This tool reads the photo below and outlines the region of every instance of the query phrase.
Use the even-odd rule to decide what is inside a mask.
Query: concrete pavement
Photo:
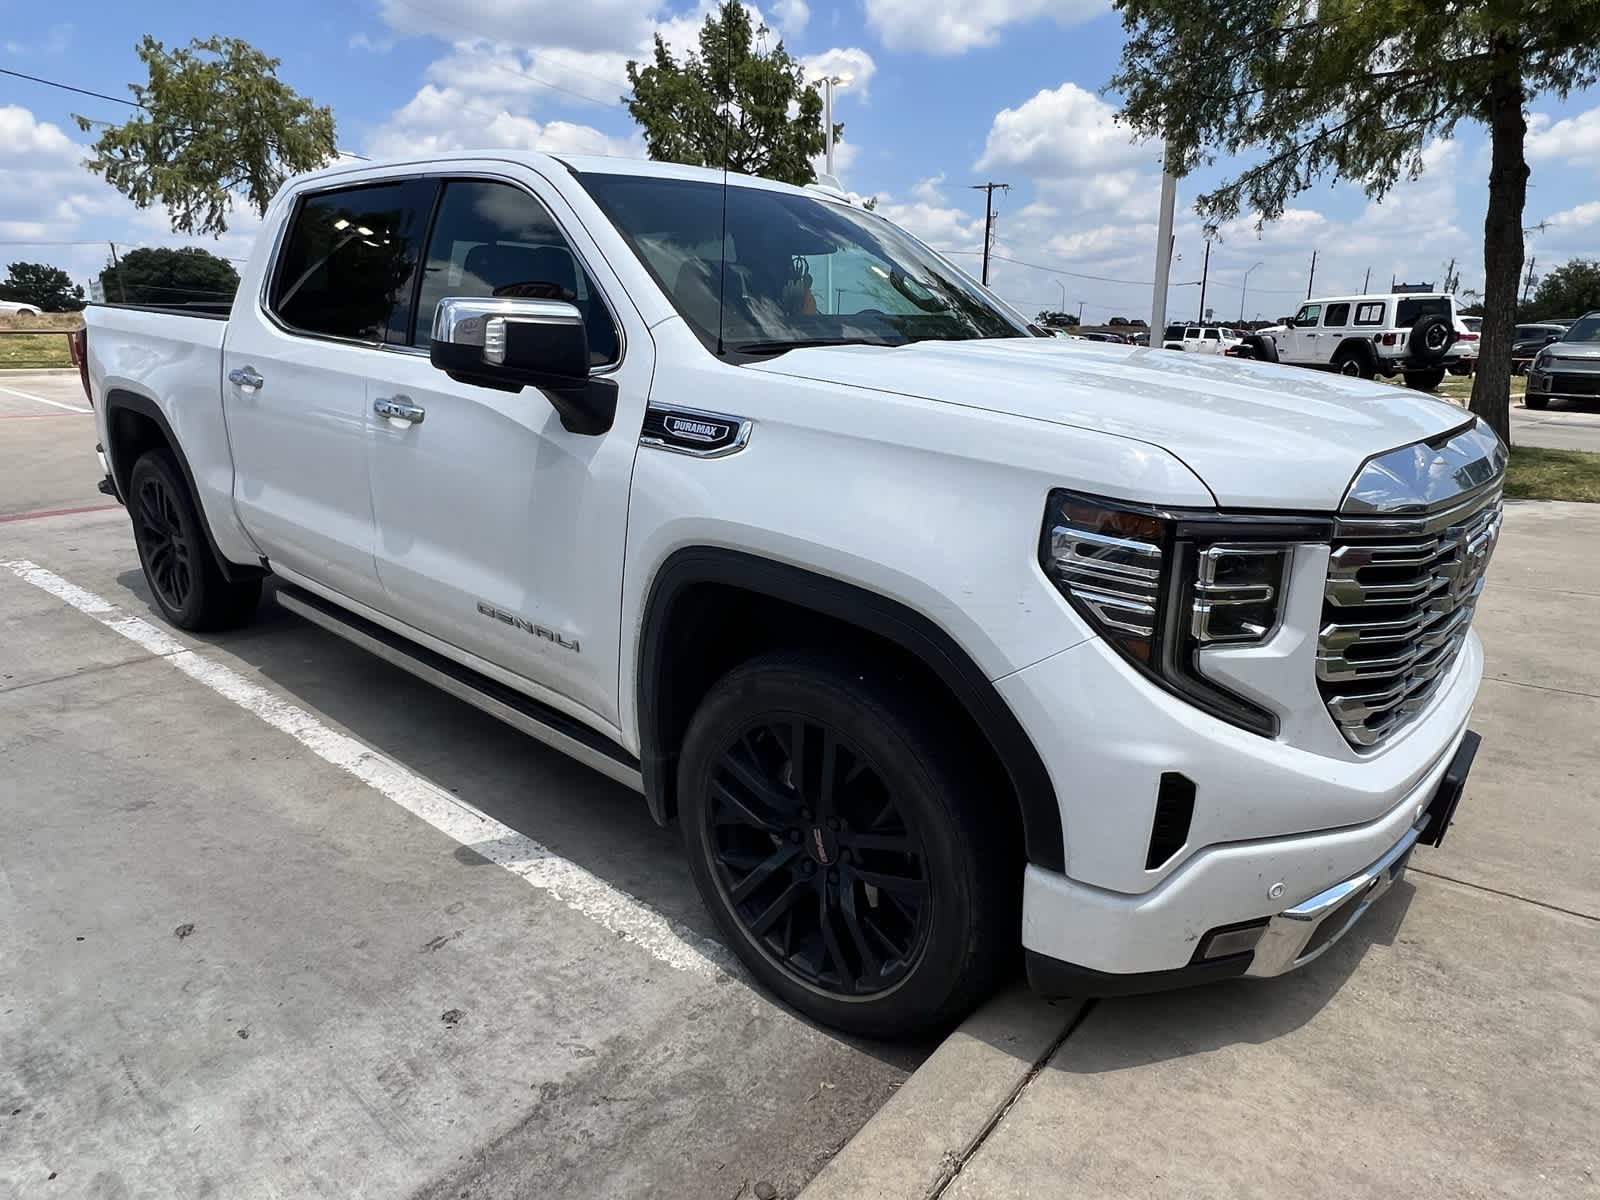
[[[1024,997],[1001,1029],[1028,1034],[1005,1041],[992,1033],[998,1008],[980,1015],[930,1059],[813,1183],[806,1200],[974,1200],[1073,1197],[1296,1197],[1344,1200],[1352,1196],[1593,1198],[1600,1195],[1594,1124],[1600,1104],[1600,666],[1599,506],[1511,502],[1477,624],[1487,646],[1487,671],[1473,723],[1485,739],[1456,822],[1443,848],[1418,851],[1409,874],[1348,937],[1322,958],[1291,976],[1050,1010]],[[926,1083],[944,1076],[950,1088],[994,1099],[976,1116],[951,1127],[950,1106]]]

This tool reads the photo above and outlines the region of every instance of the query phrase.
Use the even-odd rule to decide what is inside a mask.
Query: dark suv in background
[[[1575,322],[1560,339],[1549,343],[1534,356],[1528,369],[1528,383],[1524,402],[1527,408],[1537,410],[1546,408],[1552,399],[1600,399],[1600,310],[1587,314]]]

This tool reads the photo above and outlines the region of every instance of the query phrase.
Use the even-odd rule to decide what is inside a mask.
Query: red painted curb
[[[0,515],[0,523],[14,522],[60,516],[98,512],[121,507],[119,503],[104,504],[52,510],[44,510],[6,515]]]

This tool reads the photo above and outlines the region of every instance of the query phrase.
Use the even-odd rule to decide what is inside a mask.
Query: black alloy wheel
[[[204,548],[195,548],[186,534],[179,513],[178,502],[165,479],[152,472],[141,479],[135,499],[135,519],[138,540],[148,569],[149,581],[167,608],[183,611],[189,601],[195,578],[194,559]]]
[[[866,997],[893,989],[913,970],[927,941],[932,909],[926,852],[892,788],[862,748],[834,727],[807,715],[766,714],[739,731],[714,761],[709,801],[704,808],[707,841],[718,885],[738,920],[774,964],[803,984],[835,996]]]

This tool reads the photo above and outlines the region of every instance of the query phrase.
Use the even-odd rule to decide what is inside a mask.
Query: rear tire
[[[763,655],[734,669],[713,687],[690,722],[679,765],[680,820],[695,883],[737,955],[760,981],[796,1009],[831,1027],[875,1037],[903,1037],[946,1028],[986,996],[1018,940],[1020,861],[967,754],[927,699],[876,662],[854,663],[822,653],[788,651]]]
[[[1528,409],[1537,411],[1546,409],[1549,404],[1549,397],[1545,395],[1539,395],[1525,394],[1523,404]]]
[[[1377,371],[1377,356],[1369,343],[1360,342],[1341,347],[1335,354],[1331,362],[1332,367],[1341,375],[1369,380],[1373,378]]]
[[[1430,392],[1436,390],[1445,378],[1445,369],[1441,367],[1428,370],[1412,371],[1405,372],[1405,381],[1407,386],[1416,389]]]
[[[1244,339],[1252,347],[1256,360],[1275,364],[1279,362],[1279,358],[1275,341],[1267,335],[1257,334]]]
[[[260,578],[236,582],[226,579],[211,549],[202,520],[174,454],[166,448],[148,450],[135,463],[129,478],[127,503],[141,565],[158,608],[170,623],[182,629],[198,631],[230,629],[248,622],[256,611],[261,589]]]

